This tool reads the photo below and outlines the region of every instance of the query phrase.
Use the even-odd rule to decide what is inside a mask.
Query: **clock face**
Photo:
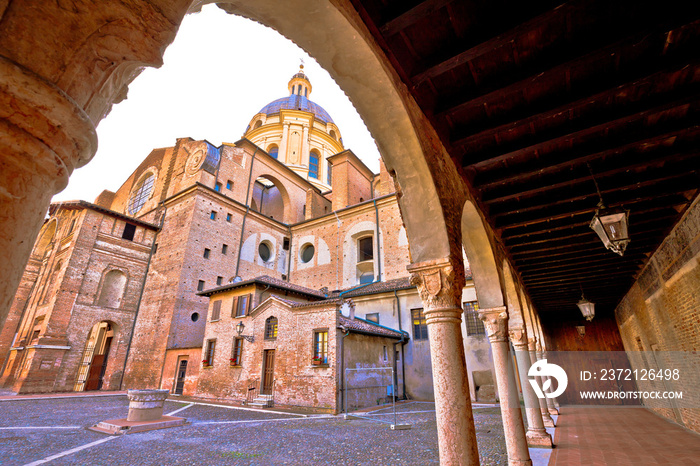
[[[191,175],[196,173],[201,167],[204,161],[206,156],[205,152],[203,148],[196,148],[191,154],[187,162],[186,169],[187,173]]]

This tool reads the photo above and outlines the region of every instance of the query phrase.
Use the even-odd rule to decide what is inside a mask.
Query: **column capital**
[[[516,350],[528,350],[527,332],[524,326],[517,326],[509,329],[509,334],[510,340],[513,344]]]
[[[448,258],[437,260],[411,264],[407,268],[411,276],[411,284],[416,285],[425,307],[424,313],[429,324],[432,319],[445,320],[457,320],[461,322],[462,309],[461,304],[461,296],[465,281],[463,267],[454,265]]]
[[[507,330],[508,324],[508,316],[505,305],[500,307],[485,309],[479,309],[478,312],[480,318],[484,323],[490,343],[499,342],[504,342],[508,341],[508,334]]]
[[[536,337],[532,337],[528,339],[528,350],[531,351],[535,351],[537,346],[537,339]]]

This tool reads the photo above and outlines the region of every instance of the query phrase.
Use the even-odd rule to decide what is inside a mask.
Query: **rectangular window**
[[[236,313],[236,317],[246,316],[248,311],[251,295],[249,294],[247,295],[239,296],[237,300]]]
[[[379,313],[369,313],[371,314],[366,314],[366,320],[369,321],[379,324]]]
[[[206,281],[200,280],[198,282],[197,289],[198,291],[202,291],[204,290],[205,282]]]
[[[327,184],[330,185],[332,184],[332,165],[329,163],[328,162],[327,169]]]
[[[136,229],[136,226],[132,224],[126,222],[124,230],[122,234],[122,238],[131,241],[133,241]]]
[[[314,331],[313,343],[314,347],[314,355],[313,357],[314,361],[320,361],[316,364],[328,364],[328,330],[323,330],[321,331]]]
[[[209,259],[210,255],[210,249],[206,248],[205,247],[203,256],[205,259]]]
[[[414,336],[414,340],[424,340],[428,339],[428,330],[426,320],[421,307],[417,309],[412,309],[411,312]]]
[[[210,215],[210,219],[212,220],[216,220],[216,211],[211,211]]]
[[[241,366],[241,360],[243,340],[242,338],[234,338],[233,342],[232,353],[230,360],[230,365],[235,366]]]
[[[361,238],[358,242],[358,262],[373,260],[373,236]]]
[[[476,335],[485,335],[486,333],[483,321],[479,318],[478,311],[479,307],[477,301],[472,301],[470,302],[464,302],[463,304],[467,334],[467,336]]]
[[[212,312],[210,321],[212,322],[220,320],[221,301],[222,300],[218,300],[213,302]]]
[[[221,253],[223,254],[227,254],[227,250],[228,246],[227,244],[223,244],[222,246]]]
[[[153,246],[153,254],[154,256],[157,252],[158,248],[158,243],[155,243]]]
[[[231,213],[227,213],[226,221],[230,223],[232,219],[232,215]]]
[[[203,366],[213,366],[215,350],[216,343],[216,339],[207,340],[203,361]]]
[[[38,339],[40,334],[40,330],[34,330],[31,336],[30,340],[30,344],[32,344],[36,343]]]
[[[286,237],[284,237],[283,240],[283,250],[289,250],[290,246],[290,238]]]
[[[215,185],[215,191],[220,192],[221,192],[222,184],[220,182],[216,182]]]
[[[383,357],[384,361],[388,361],[388,355],[387,346],[383,346]]]
[[[223,277],[221,276],[217,276],[217,280],[216,281],[217,285],[222,285],[223,279]]]
[[[231,190],[233,186],[233,182],[231,180],[227,180],[226,185],[226,189]]]

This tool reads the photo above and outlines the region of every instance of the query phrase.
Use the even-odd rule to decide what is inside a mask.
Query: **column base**
[[[529,447],[538,448],[553,448],[553,444],[551,436],[547,432],[527,431],[526,436],[527,442]]]
[[[556,427],[555,423],[551,417],[548,412],[542,412],[543,423],[545,427]]]
[[[509,459],[508,461],[508,465],[511,466],[532,466],[532,460],[529,459],[525,460]]]

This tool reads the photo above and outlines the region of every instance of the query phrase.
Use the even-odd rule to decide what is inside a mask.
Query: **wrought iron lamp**
[[[620,208],[606,208],[604,203],[597,183],[589,166],[588,166],[599,197],[599,201],[593,218],[589,226],[596,232],[606,248],[622,256],[630,240],[628,230],[629,210],[625,210]]]
[[[249,335],[243,335],[243,332],[246,326],[242,323],[244,322],[239,322],[236,326],[236,330],[239,337],[244,339],[249,342],[252,343],[254,342],[254,337]]]
[[[583,316],[587,321],[591,321],[595,315],[595,304],[586,299],[582,291],[582,296],[577,304]]]

